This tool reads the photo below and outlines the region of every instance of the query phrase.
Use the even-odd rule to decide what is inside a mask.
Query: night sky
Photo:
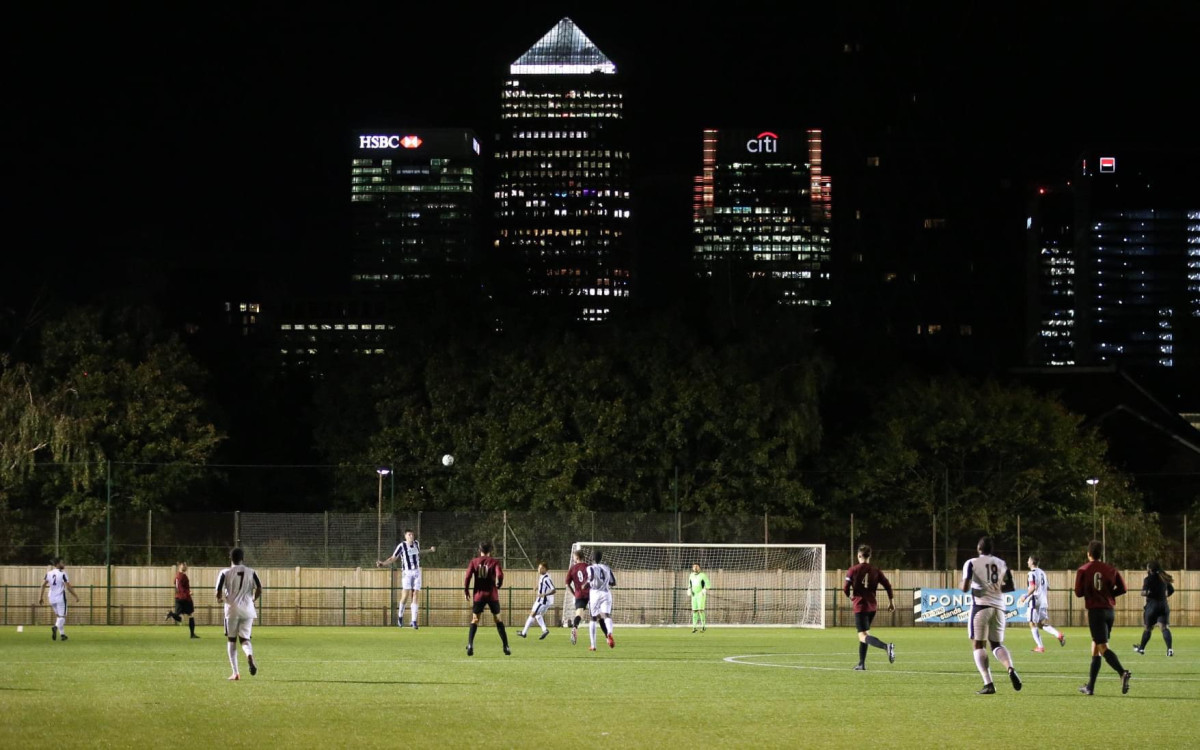
[[[299,269],[343,256],[348,231],[346,137],[358,126],[466,126],[491,141],[506,66],[567,14],[626,75],[644,250],[687,237],[691,177],[699,160],[699,130],[706,126],[825,127],[828,148],[835,148],[842,122],[873,107],[845,99],[843,44],[861,44],[869,89],[890,102],[915,95],[923,108],[930,167],[950,190],[971,190],[971,181],[1011,180],[1017,186],[1063,177],[1075,155],[1088,145],[1188,147],[1194,125],[1184,114],[1194,104],[1196,3],[1137,4],[1137,17],[1106,4],[1084,11],[1063,4],[887,3],[738,3],[719,6],[658,3],[393,3],[300,9],[283,4],[243,12],[200,6],[115,11],[46,4],[7,19],[3,168],[6,247],[0,289],[9,308],[42,283],[76,297],[130,281],[125,262],[196,265],[223,273],[280,264]]]

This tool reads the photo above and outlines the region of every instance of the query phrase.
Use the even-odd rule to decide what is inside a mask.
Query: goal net
[[[781,626],[823,628],[825,623],[824,589],[825,546],[820,544],[775,545],[771,544],[668,544],[580,541],[572,549],[581,549],[590,564],[597,549],[602,551],[603,562],[612,568],[618,584],[613,588],[613,620],[621,625],[691,626],[691,599],[686,587],[695,562],[708,577],[711,588],[705,603],[708,626]],[[568,591],[563,594],[563,617],[573,616],[573,602]]]

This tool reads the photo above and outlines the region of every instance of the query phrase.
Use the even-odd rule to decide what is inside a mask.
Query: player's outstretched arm
[[[390,565],[397,559],[394,555],[385,560],[377,560],[375,564],[377,568],[378,567],[382,567]]]

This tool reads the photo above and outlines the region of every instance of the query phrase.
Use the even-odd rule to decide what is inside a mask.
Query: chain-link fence
[[[183,559],[195,565],[223,565],[231,546],[241,545],[256,566],[360,567],[388,556],[406,528],[414,531],[424,547],[437,546],[428,563],[440,567],[464,566],[483,540],[511,565],[531,567],[541,558],[555,565],[565,559],[572,542],[581,540],[674,543],[825,543],[829,568],[850,564],[857,544],[871,544],[875,562],[887,568],[953,570],[972,554],[980,534],[991,533],[1001,555],[1020,568],[1029,554],[1038,555],[1044,568],[1077,567],[1090,538],[1104,540],[1107,559],[1124,568],[1140,569],[1152,558],[1171,570],[1200,567],[1194,512],[1200,516],[1200,475],[1135,476],[1134,483],[1157,489],[1144,493],[1148,504],[1182,509],[1177,513],[1131,512],[1110,506],[1081,481],[1079,503],[1029,516],[997,506],[983,529],[951,495],[922,512],[893,512],[873,498],[834,504],[814,490],[813,502],[791,513],[744,514],[581,511],[479,510],[481,499],[460,496],[454,468],[414,469],[402,466],[316,466],[236,466],[41,465],[20,484],[0,488],[0,564],[40,564],[59,556],[71,564],[168,565]],[[687,497],[676,498],[674,477],[664,472],[658,507],[687,504]],[[779,507],[778,498],[729,498],[731,507]],[[236,508],[288,508],[290,512],[237,512]],[[182,511],[149,510],[160,507],[187,508]]]

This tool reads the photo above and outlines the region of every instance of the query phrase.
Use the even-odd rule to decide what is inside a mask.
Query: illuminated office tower
[[[784,305],[827,307],[831,304],[830,272],[831,180],[823,171],[821,131],[723,130],[704,130],[702,172],[695,180],[693,207],[695,254],[701,274],[710,278],[733,273],[765,288],[774,299]]]
[[[1085,154],[1076,164],[1075,174],[1068,183],[1037,188],[1027,223],[1029,269],[1028,360],[1034,365],[1115,365],[1136,369],[1182,368],[1192,370],[1200,366],[1200,195],[1180,154],[1106,153]]]
[[[357,132],[353,137],[350,188],[352,223],[352,281],[370,288],[402,292],[425,280],[440,283],[464,277],[473,258],[480,208],[480,145],[472,131],[460,129],[382,129]]]
[[[563,19],[511,65],[501,97],[501,123],[496,154],[496,263],[512,272],[521,294],[550,305],[575,320],[604,321],[630,294],[630,159],[623,132],[623,95],[615,66],[568,17]]]

